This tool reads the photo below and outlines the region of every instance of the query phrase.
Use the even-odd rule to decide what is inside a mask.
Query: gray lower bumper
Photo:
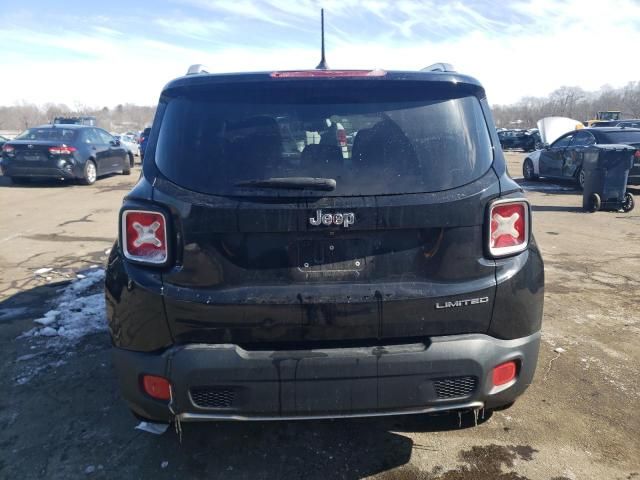
[[[4,166],[2,168],[3,175],[7,176],[16,177],[43,178],[76,178],[75,166],[72,168],[68,169],[53,167],[30,167],[28,168],[24,167]]]
[[[530,336],[513,340],[501,340],[481,334],[435,337],[428,343],[371,347],[283,351],[247,351],[235,345],[211,345],[195,344],[175,347],[161,354],[150,354],[114,349],[114,361],[123,394],[132,409],[140,415],[158,421],[169,421],[172,417],[167,403],[155,400],[143,393],[140,379],[143,374],[159,375],[170,379],[173,390],[173,408],[182,421],[223,420],[273,420],[373,416],[418,413],[485,407],[494,408],[513,402],[530,384],[536,367],[540,338],[539,332]],[[516,381],[498,388],[492,386],[492,369],[508,360],[515,360],[520,364]]]

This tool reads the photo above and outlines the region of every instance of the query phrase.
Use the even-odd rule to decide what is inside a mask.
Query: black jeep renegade
[[[537,362],[543,302],[543,264],[532,234],[530,206],[518,185],[509,178],[483,87],[472,78],[443,68],[439,72],[311,70],[240,74],[193,73],[169,82],[162,92],[147,147],[141,180],[125,198],[119,217],[119,242],[110,255],[106,283],[108,318],[117,370],[124,398],[137,416],[156,421],[300,419],[384,415],[501,407],[511,404],[530,385]]]

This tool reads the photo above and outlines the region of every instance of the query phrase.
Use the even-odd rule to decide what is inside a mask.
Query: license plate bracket
[[[360,239],[315,239],[311,240],[304,240],[299,243],[298,252],[298,269],[305,272],[359,272],[365,269],[366,265],[366,257],[361,255],[366,251],[366,242]]]

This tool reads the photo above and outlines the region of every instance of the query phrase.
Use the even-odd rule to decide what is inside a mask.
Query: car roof
[[[634,128],[614,126],[612,127],[587,128],[581,130],[585,130],[591,132],[596,132],[603,133],[623,131],[628,132],[640,131],[640,128]]]
[[[303,69],[299,70],[282,70],[242,73],[201,73],[182,76],[170,81],[163,89],[163,93],[173,89],[181,87],[236,83],[241,84],[272,82],[279,84],[286,82],[301,82],[299,81],[324,82],[330,81],[341,82],[352,81],[359,82],[363,81],[376,82],[401,81],[412,82],[430,82],[447,83],[458,86],[466,86],[475,91],[476,95],[484,96],[484,89],[478,80],[470,76],[451,71],[396,71],[370,70],[316,70]],[[321,73],[317,76],[309,76],[292,78],[285,75],[290,72],[304,72],[310,75]],[[366,72],[371,71],[371,75],[356,76],[344,74],[350,72]],[[336,73],[333,77],[330,72]]]

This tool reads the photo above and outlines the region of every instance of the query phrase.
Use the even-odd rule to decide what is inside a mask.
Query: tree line
[[[140,131],[151,124],[155,111],[155,107],[130,104],[122,104],[112,108],[105,107],[97,109],[79,105],[72,107],[62,104],[51,103],[40,106],[30,103],[23,102],[12,106],[0,106],[0,130],[13,131],[21,131],[31,127],[52,122],[55,117],[60,116],[70,117],[75,116],[95,116],[98,126],[112,132]]]
[[[623,118],[640,118],[640,81],[632,82],[621,88],[603,87],[597,91],[586,91],[579,87],[571,86],[563,86],[545,97],[524,97],[519,101],[510,105],[494,105],[492,108],[497,127],[514,128],[534,128],[539,119],[549,116],[563,116],[585,121],[594,118],[595,112],[611,110],[621,111]],[[66,105],[51,103],[41,106],[25,102],[12,106],[0,106],[0,130],[21,131],[30,127],[51,122],[57,116],[70,116],[91,115],[96,117],[98,126],[113,132],[138,131],[150,125],[155,113],[155,107],[129,104],[122,104],[112,108],[93,109],[82,105],[77,105],[72,108]]]
[[[507,128],[534,128],[539,119],[549,116],[563,116],[582,121],[593,119],[597,111],[622,111],[622,118],[640,118],[640,81],[632,82],[621,88],[613,88],[609,86],[604,86],[598,91],[586,91],[579,87],[564,86],[556,90],[546,97],[524,97],[517,103],[510,105],[494,105],[492,108],[497,126]]]

